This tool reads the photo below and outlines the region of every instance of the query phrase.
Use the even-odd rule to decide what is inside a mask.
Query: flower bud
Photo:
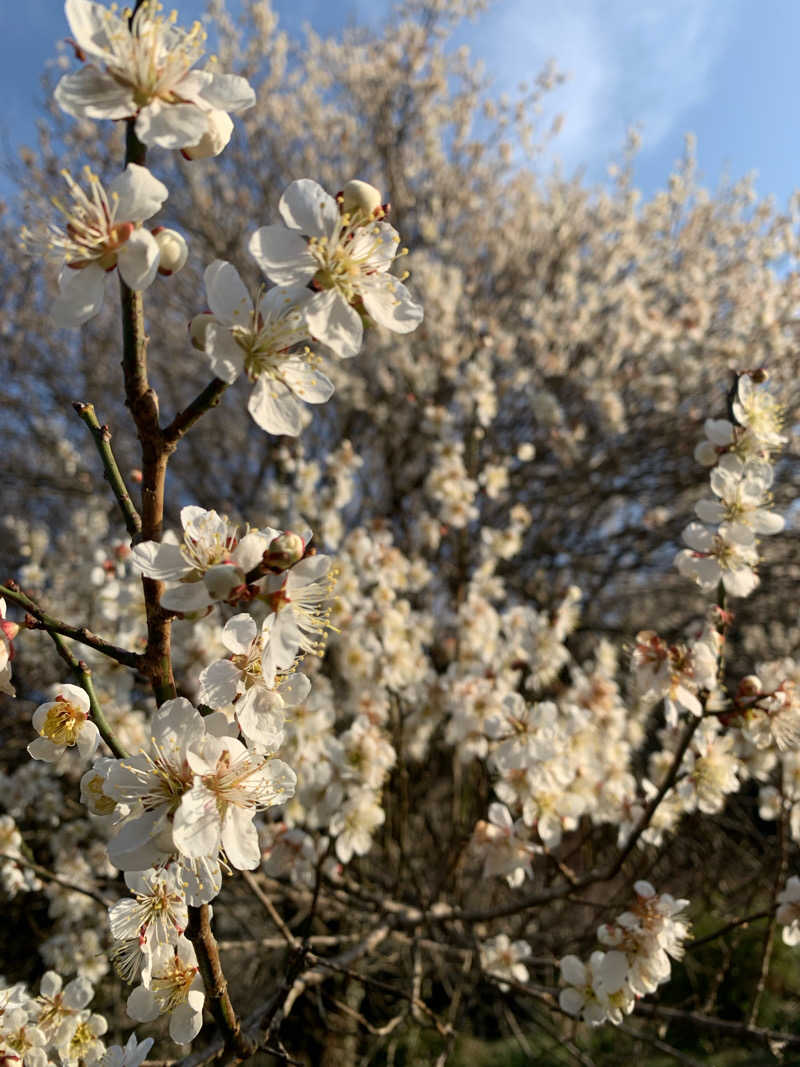
[[[229,143],[233,130],[233,123],[227,112],[220,110],[212,110],[207,115],[207,131],[196,144],[182,149],[183,156],[190,160],[210,158],[219,155]]]
[[[760,679],[754,675],[748,675],[741,679],[738,688],[738,695],[741,697],[750,697],[758,695],[762,692],[762,684]]]
[[[305,551],[305,543],[300,535],[291,531],[287,531],[273,539],[264,555],[263,561],[266,566],[276,570],[283,570],[287,569],[302,559]]]
[[[162,227],[157,227],[152,232],[158,246],[160,254],[158,272],[163,275],[170,275],[182,269],[188,257],[188,246],[183,236],[174,230]]]
[[[374,186],[359,180],[352,180],[346,183],[342,191],[342,212],[352,214],[358,213],[370,218],[382,204],[380,192]]]
[[[206,346],[206,335],[209,325],[217,321],[211,312],[204,312],[193,317],[188,324],[190,339],[192,346],[199,351],[205,352]]]

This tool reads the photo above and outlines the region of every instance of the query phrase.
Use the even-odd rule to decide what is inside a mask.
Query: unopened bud
[[[171,275],[182,269],[188,257],[188,246],[182,235],[174,230],[162,227],[157,227],[152,232],[158,246],[160,254],[158,272],[163,275]]]
[[[758,695],[762,692],[762,684],[759,678],[754,675],[748,675],[741,680],[738,687],[738,695],[741,697],[750,697]]]
[[[207,131],[195,145],[182,149],[183,156],[190,160],[210,158],[219,155],[229,143],[233,130],[233,123],[226,111],[218,110],[213,110],[207,113]]]
[[[206,335],[209,326],[217,321],[213,315],[209,312],[204,312],[193,317],[188,324],[190,339],[192,346],[199,351],[204,352],[206,348]]]
[[[346,183],[342,191],[342,211],[351,214],[359,214],[371,217],[382,204],[380,191],[373,186],[360,180],[351,180]]]
[[[273,539],[263,557],[264,564],[272,569],[281,570],[287,569],[302,559],[305,551],[305,543],[300,535],[291,531],[287,531]]]
[[[10,620],[4,619],[0,619],[0,630],[9,642],[13,641],[17,636],[20,630],[19,624]]]
[[[761,367],[750,372],[750,376],[754,384],[762,384],[767,381],[769,376],[766,368]]]

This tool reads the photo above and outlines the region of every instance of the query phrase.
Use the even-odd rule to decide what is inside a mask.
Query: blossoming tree
[[[203,27],[184,29],[152,0],[123,13],[90,0],[66,0],[76,67],[59,77],[53,100],[76,124],[27,163],[32,188],[50,189],[49,158],[83,167],[48,217],[30,205],[21,241],[32,264],[50,263],[51,278],[32,286],[84,398],[73,405],[96,451],[78,456],[59,411],[53,426],[32,424],[40,474],[70,463],[82,507],[42,506],[61,528],[46,535],[22,514],[5,523],[22,565],[0,589],[0,685],[17,728],[3,780],[0,875],[10,909],[46,900],[48,932],[31,938],[46,973],[10,972],[0,993],[0,1047],[7,1062],[140,1065],[157,1035],[163,1063],[192,1043],[191,1062],[469,1063],[458,1034],[515,1041],[532,1063],[553,1045],[584,1063],[601,1027],[617,1027],[611,1064],[646,1047],[685,1060],[684,1047],[793,1050],[800,1037],[768,1000],[797,941],[800,708],[794,615],[777,580],[790,567],[781,483],[789,443],[795,277],[770,273],[772,259],[795,254],[794,218],[747,210],[746,187],[719,204],[693,189],[690,156],[663,197],[639,208],[625,170],[612,197],[554,180],[546,196],[508,154],[507,130],[527,144],[526,112],[485,109],[490,131],[470,132],[481,88],[464,53],[448,53],[441,37],[470,3],[410,2],[387,43],[356,32],[340,43],[310,38],[292,64],[267,4],[252,3],[243,45],[219,4],[219,62],[206,62]],[[47,332],[19,311],[7,358]],[[57,389],[47,350],[34,364],[33,398]],[[29,374],[21,358],[3,386],[10,400]],[[723,992],[742,969],[750,982],[734,1003]],[[672,577],[653,579],[662,555],[676,558]]]

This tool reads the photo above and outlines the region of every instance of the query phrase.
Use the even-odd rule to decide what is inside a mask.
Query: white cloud
[[[550,57],[570,80],[553,93],[545,114],[565,113],[565,124],[553,150],[569,170],[586,163],[594,171],[618,152],[630,124],[642,125],[644,149],[655,149],[711,91],[715,65],[722,55],[741,0],[723,4],[715,0],[563,0],[560,4],[530,0],[500,0],[466,35],[476,55],[484,59],[499,89],[513,90],[520,81],[531,80]]]

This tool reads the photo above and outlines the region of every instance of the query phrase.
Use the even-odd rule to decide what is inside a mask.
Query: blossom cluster
[[[596,936],[605,949],[595,951],[586,964],[574,955],[564,956],[560,962],[563,985],[558,1001],[563,1010],[593,1025],[607,1021],[620,1023],[624,1015],[632,1012],[638,997],[654,992],[659,985],[669,980],[671,969],[670,959],[678,960],[684,955],[683,943],[689,935],[689,923],[680,914],[690,902],[664,894],[658,894],[649,882],[639,881],[634,884],[636,899],[632,909],[621,914],[614,923],[601,925]]]
[[[528,296],[510,310],[500,283],[491,298],[510,313],[473,313],[475,274],[461,268],[440,219],[473,219],[459,190],[432,200],[413,259],[417,287],[426,290],[425,353],[418,359],[405,339],[422,321],[422,310],[392,266],[405,252],[377,188],[350,180],[332,197],[314,180],[291,182],[278,204],[282,224],[258,227],[246,244],[266,283],[251,291],[234,263],[215,258],[205,269],[205,310],[190,320],[189,340],[204,355],[217,387],[248,379],[248,411],[259,428],[277,436],[261,483],[230,494],[225,514],[188,504],[180,513],[182,530],[132,544],[113,542],[106,510],[93,499],[56,538],[9,518],[29,556],[21,580],[90,625],[150,667],[152,618],[171,627],[178,695],[156,707],[137,676],[87,649],[95,691],[59,682],[33,713],[32,761],[2,779],[0,880],[10,896],[44,891],[54,932],[39,948],[46,963],[101,977],[109,957],[131,990],[127,1014],[142,1023],[167,1015],[173,1041],[190,1042],[202,1027],[205,998],[196,949],[187,936],[190,910],[216,901],[226,874],[255,871],[294,914],[311,889],[321,941],[346,940],[377,909],[404,917],[390,938],[420,921],[410,899],[445,914],[469,898],[506,900],[491,925],[475,927],[481,969],[505,991],[522,992],[535,966],[534,940],[554,944],[556,932],[504,921],[524,884],[569,874],[575,846],[623,849],[636,866],[692,812],[714,815],[750,780],[758,784],[762,818],[788,817],[792,839],[800,842],[800,669],[791,657],[762,663],[729,690],[722,683],[731,613],[715,607],[677,639],[640,629],[629,656],[578,624],[598,589],[581,589],[527,558],[530,544],[549,546],[558,571],[566,549],[524,492],[533,464],[557,487],[570,468],[584,469],[590,497],[610,477],[599,452],[583,465],[590,419],[570,414],[555,379],[575,365],[574,386],[598,422],[622,434],[630,412],[612,384],[584,363],[564,293],[589,293],[578,317],[597,312],[596,280],[580,278],[584,237],[545,278],[527,252]],[[256,106],[245,79],[194,68],[203,52],[203,29],[180,30],[149,0],[130,19],[87,0],[66,0],[80,71],[62,78],[55,99],[77,117],[127,119],[144,145],[181,150],[188,161],[218,154],[232,135],[231,114]],[[703,588],[743,596],[756,587],[757,537],[779,532],[784,521],[770,509],[771,453],[783,443],[779,412],[757,371],[738,376],[729,420],[709,420],[697,459],[712,467],[710,499],[701,500],[677,566]],[[189,249],[176,232],[143,225],[166,205],[168,189],[143,167],[132,164],[106,187],[90,172],[88,194],[73,182],[64,227],[48,229],[44,244],[61,269],[54,317],[63,325],[80,325],[101,309],[105,274],[115,270],[133,292],[181,268]],[[563,956],[561,1008],[590,1023],[615,1022],[666,980],[688,934],[682,902],[638,880],[634,907],[597,932],[603,949],[587,960]],[[50,1048],[41,1017],[15,992],[0,1017],[9,1034],[2,1051],[37,1066],[43,1056],[137,1067],[149,1043],[104,1051],[97,1016]],[[334,383],[351,410],[393,428],[413,419],[403,463],[382,471],[379,457],[347,440],[321,457],[302,435],[312,406],[329,401]],[[643,321],[661,357],[687,358],[684,333],[662,322],[632,282],[605,277],[599,285]],[[658,526],[659,516],[618,505],[612,492],[596,506],[600,535],[622,521]],[[443,845],[436,895],[428,899],[411,831]],[[31,870],[20,814],[48,840],[52,880]],[[501,216],[477,232],[486,261],[515,255]],[[97,875],[111,877],[121,869],[129,894],[96,920]],[[16,626],[0,605],[0,689],[8,690]],[[786,943],[798,940],[795,878],[777,901]],[[352,520],[362,502],[380,500],[384,481],[394,509],[387,519]],[[602,351],[641,344],[622,311]],[[377,357],[367,375],[351,366],[371,326]],[[568,246],[579,214],[578,194],[558,205]],[[514,211],[514,225],[533,249],[536,212]],[[518,448],[497,448],[520,411],[525,434]],[[75,559],[69,578],[45,578],[45,560]],[[97,757],[103,705],[116,755]],[[62,1001],[74,1015],[85,1011],[84,988],[68,986]],[[164,586],[145,614],[140,577]],[[86,818],[65,818],[77,779]],[[689,301],[680,312],[694,324],[712,312]],[[409,189],[388,173],[398,196],[404,221]],[[453,769],[446,788],[430,779],[443,765]],[[661,410],[668,412],[672,386],[664,374]],[[318,174],[334,190],[339,179],[330,165]],[[175,499],[204,499],[186,482]],[[624,219],[618,244],[631,248]],[[598,217],[617,218],[602,200]]]
[[[109,1026],[104,1016],[91,1011],[88,1006],[94,995],[93,984],[84,977],[78,977],[65,984],[60,974],[49,969],[42,977],[38,995],[32,995],[22,983],[0,988],[0,1056],[6,1062],[41,1067],[55,1061],[69,1067],[85,1064],[95,1067],[140,1067],[153,1043],[152,1037],[139,1042],[133,1033],[125,1046],[106,1046],[102,1039]]]
[[[701,521],[690,523],[682,536],[689,547],[679,552],[675,563],[682,574],[693,579],[704,590],[716,589],[720,582],[730,596],[746,597],[759,585],[756,570],[758,560],[757,535],[774,535],[783,529],[784,519],[767,508],[773,476],[769,455],[787,440],[781,432],[781,412],[774,398],[763,386],[767,376],[760,372],[739,374],[731,408],[734,421],[710,418],[705,424],[706,438],[696,449],[696,459],[712,468],[710,481],[714,499],[703,499],[696,504],[696,512]]]

